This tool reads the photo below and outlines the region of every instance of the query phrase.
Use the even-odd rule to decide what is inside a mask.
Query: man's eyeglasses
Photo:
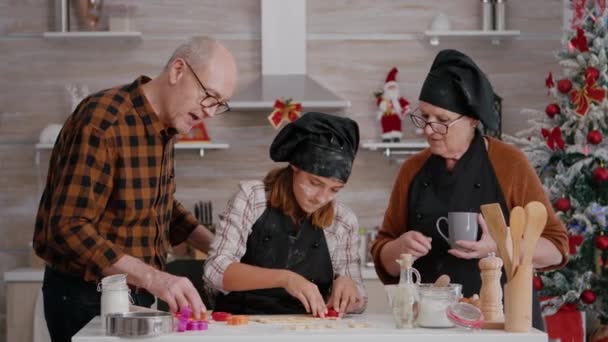
[[[425,129],[428,124],[434,132],[445,136],[448,132],[448,128],[450,127],[460,119],[464,116],[462,115],[457,118],[449,123],[434,122],[428,121],[421,116],[414,114],[410,114],[411,120],[414,126],[418,128]],[[418,111],[415,112],[419,113]]]
[[[210,109],[215,108],[215,114],[219,114],[224,113],[230,110],[229,104],[225,101],[220,101],[216,96],[209,94],[206,88],[201,81],[188,62],[184,61],[186,65],[192,73],[199,84],[203,90],[205,94],[205,96],[202,100],[200,104],[204,109]]]

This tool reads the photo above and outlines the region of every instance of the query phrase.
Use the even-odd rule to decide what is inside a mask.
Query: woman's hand
[[[307,312],[320,317],[324,318],[327,310],[323,297],[321,295],[317,286],[300,275],[292,271],[288,271],[286,282],[284,288],[290,295],[298,299],[304,306]]]
[[[338,312],[340,316],[357,309],[361,306],[362,300],[355,283],[350,277],[344,276],[340,276],[333,281],[331,296],[328,301],[327,306],[332,307]]]
[[[471,241],[459,240],[455,243],[461,248],[457,249],[451,249],[447,252],[459,258],[466,259],[478,259],[486,257],[489,253],[496,252],[497,248],[495,241],[492,238],[488,231],[487,225],[482,215],[478,213],[478,224],[482,231],[481,239],[478,241]]]
[[[417,258],[421,257],[427,254],[431,249],[431,238],[424,235],[418,231],[410,230],[403,234],[398,238],[398,242],[400,246],[401,253],[407,253],[411,254]]]

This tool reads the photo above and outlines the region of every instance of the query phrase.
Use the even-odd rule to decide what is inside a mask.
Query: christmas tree
[[[534,288],[540,291],[540,295],[553,297],[543,305],[543,314],[552,315],[564,304],[573,305],[599,318],[602,324],[608,323],[608,194],[608,141],[605,137],[608,133],[608,102],[606,90],[608,86],[608,15],[606,11],[605,1],[574,1],[573,28],[564,32],[562,48],[556,55],[563,70],[563,75],[554,79],[551,72],[545,81],[551,99],[543,112],[528,110],[523,111],[532,117],[529,128],[513,137],[504,138],[522,147],[537,171],[560,219],[564,222],[569,234],[570,254],[567,265],[562,269],[537,275],[534,279]]]

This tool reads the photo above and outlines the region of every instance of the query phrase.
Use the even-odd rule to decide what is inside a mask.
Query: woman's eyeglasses
[[[418,128],[425,129],[427,125],[430,126],[433,131],[434,132],[445,136],[448,132],[449,127],[450,127],[460,119],[464,116],[462,115],[452,121],[448,123],[444,123],[433,121],[428,121],[421,116],[416,114],[410,114],[411,120],[414,126]]]

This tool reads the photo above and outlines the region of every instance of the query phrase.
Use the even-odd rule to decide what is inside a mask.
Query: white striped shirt
[[[267,198],[262,181],[246,181],[240,183],[238,192],[231,198],[226,209],[220,216],[219,224],[216,229],[216,234],[212,242],[208,258],[205,264],[203,279],[206,287],[225,293],[229,293],[223,289],[223,276],[225,271],[230,264],[240,261],[245,254],[247,241],[254,224],[267,208]],[[336,202],[335,218],[331,226],[323,228],[335,275],[348,276],[355,282],[364,304],[368,303],[362,280],[360,268],[358,222],[354,213],[348,207]]]

